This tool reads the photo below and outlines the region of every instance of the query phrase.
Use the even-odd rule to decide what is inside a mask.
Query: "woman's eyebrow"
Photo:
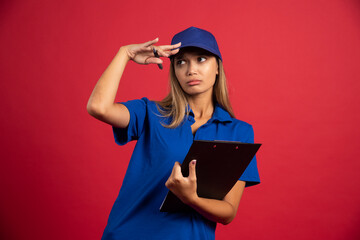
[[[175,56],[174,59],[176,60],[183,59],[184,55],[185,54],[180,54],[182,55]]]

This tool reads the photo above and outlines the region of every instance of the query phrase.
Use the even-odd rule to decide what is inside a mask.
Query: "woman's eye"
[[[181,65],[185,63],[185,61],[183,60],[177,60],[176,63],[177,65]]]
[[[198,60],[199,62],[203,62],[207,60],[206,59],[205,57],[199,57]]]

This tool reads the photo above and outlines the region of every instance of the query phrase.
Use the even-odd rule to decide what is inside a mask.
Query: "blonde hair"
[[[178,79],[176,78],[174,66],[174,59],[171,60],[169,75],[170,90],[168,95],[162,100],[157,102],[159,111],[163,117],[170,118],[170,122],[168,125],[164,124],[162,125],[168,128],[174,128],[178,127],[189,114],[187,95],[183,90],[180,85]],[[231,117],[235,117],[232,109],[228,94],[228,90],[226,80],[226,78],[222,62],[218,57],[218,73],[213,89],[213,99],[214,103],[217,103],[229,113]]]

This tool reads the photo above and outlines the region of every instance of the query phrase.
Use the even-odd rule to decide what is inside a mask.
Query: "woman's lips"
[[[200,84],[201,80],[191,80],[186,83],[191,86]]]

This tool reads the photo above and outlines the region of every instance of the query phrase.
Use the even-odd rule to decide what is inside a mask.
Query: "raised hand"
[[[155,57],[154,54],[153,49],[155,48],[160,58],[161,57],[168,57],[177,53],[180,50],[178,49],[181,45],[181,43],[178,43],[174,45],[169,45],[155,46],[154,44],[158,42],[159,38],[154,39],[154,40],[139,44],[134,44],[125,46],[126,51],[129,58],[135,62],[139,64],[161,64],[164,62],[159,58]]]

